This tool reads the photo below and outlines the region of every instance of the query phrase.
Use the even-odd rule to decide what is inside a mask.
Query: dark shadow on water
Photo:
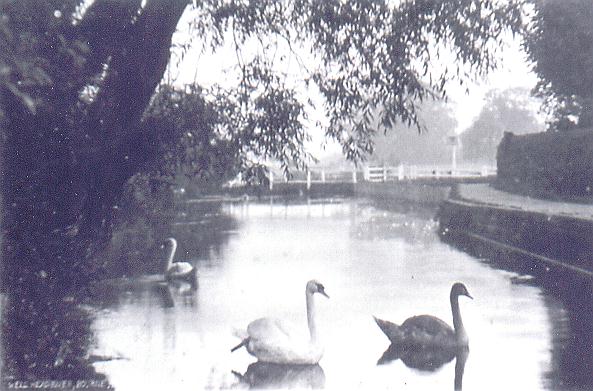
[[[391,344],[378,361],[376,365],[382,365],[400,359],[407,367],[417,369],[424,371],[435,371],[450,361],[455,357],[456,351],[453,349],[434,349],[424,348],[402,347],[395,344]]]
[[[215,263],[221,258],[220,253],[222,248],[237,228],[237,220],[231,216],[224,214],[222,210],[222,201],[210,202],[192,202],[180,200],[175,207],[175,216],[169,224],[162,224],[154,227],[145,225],[134,226],[115,230],[109,247],[104,255],[104,261],[107,266],[109,278],[128,277],[138,277],[146,275],[155,275],[164,272],[168,253],[160,246],[167,237],[173,237],[177,239],[178,245],[174,260],[188,262],[198,267],[202,264]]]
[[[403,347],[393,344],[391,344],[378,361],[376,365],[384,365],[400,359],[407,367],[426,372],[433,372],[439,369],[454,358],[456,359],[455,367],[454,390],[462,390],[462,382],[465,366],[469,353],[469,349],[465,348],[454,349],[443,349],[425,348]]]
[[[196,305],[197,299],[198,286],[185,281],[171,280],[173,281],[165,281],[161,275],[152,275],[138,278],[126,278],[112,279],[100,281],[94,284],[91,290],[91,295],[87,300],[89,305],[101,308],[118,308],[124,302],[135,302],[144,300],[148,300],[163,308],[169,308],[179,306],[188,306],[192,307]]]
[[[593,389],[593,282],[589,277],[544,265],[537,261],[524,255],[508,252],[462,235],[449,235],[441,238],[447,243],[469,253],[491,267],[515,272],[521,275],[512,278],[510,283],[536,286],[543,289],[542,295],[551,325],[551,337],[552,345],[551,356],[552,366],[545,379],[551,390]]]
[[[552,368],[546,375],[553,389],[593,389],[593,304],[590,300],[574,299],[563,301],[565,311],[554,310],[556,306],[547,306],[552,325]]]
[[[246,372],[242,375],[236,372],[233,372],[239,379],[243,383],[253,389],[322,389],[325,385],[325,374],[322,368],[318,364],[314,365],[300,365],[280,364],[257,362],[249,365]]]

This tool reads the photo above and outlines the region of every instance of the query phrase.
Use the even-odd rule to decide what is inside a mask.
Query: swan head
[[[161,246],[159,247],[164,248],[168,246],[176,246],[177,244],[177,240],[172,237],[168,237],[170,238],[165,239],[161,245]]]
[[[466,287],[463,283],[458,282],[454,284],[453,285],[451,289],[451,297],[461,296],[465,296],[471,299],[473,299],[473,298],[469,293]]]
[[[315,280],[311,280],[307,283],[306,288],[306,292],[309,294],[319,293],[327,298],[329,298],[329,297],[325,291],[325,289],[324,285],[319,282]]]

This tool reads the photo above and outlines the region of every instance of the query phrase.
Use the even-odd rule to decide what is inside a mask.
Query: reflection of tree
[[[179,243],[179,254],[183,254],[186,259],[193,259],[211,261],[213,257],[218,258],[224,245],[232,234],[237,228],[237,220],[233,217],[222,213],[222,202],[197,202],[189,203],[178,204],[178,210],[185,212],[185,218],[178,217],[171,230],[171,234],[177,238]]]
[[[112,277],[129,276],[136,276],[162,273],[165,266],[166,254],[160,246],[167,237],[172,236],[176,238],[179,245],[176,255],[176,259],[185,261],[202,260],[208,260],[220,253],[222,247],[227,241],[231,231],[235,230],[237,223],[235,219],[221,212],[221,202],[187,202],[179,200],[170,214],[156,213],[149,220],[158,220],[159,216],[163,214],[163,219],[160,223],[128,225],[124,228],[115,231],[113,241],[105,255],[107,262],[114,266],[111,271]]]
[[[96,373],[88,360],[88,350],[91,342],[90,315],[67,298],[49,296],[47,291],[32,286],[30,290],[8,295],[2,311],[3,376],[3,381],[18,380],[102,380],[104,376]]]
[[[555,292],[554,296],[559,297],[566,311],[561,311],[557,303],[553,303],[548,296],[544,296],[551,323],[552,355],[552,371],[548,374],[554,389],[568,388],[573,389],[590,389],[593,385],[593,308],[590,285],[563,284]]]

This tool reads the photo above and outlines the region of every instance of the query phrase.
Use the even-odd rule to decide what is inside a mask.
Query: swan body
[[[468,346],[469,340],[463,324],[459,308],[458,297],[463,295],[472,298],[467,289],[462,283],[456,283],[451,287],[450,299],[452,311],[454,328],[452,328],[445,322],[438,318],[430,315],[423,315],[410,317],[400,325],[374,317],[377,324],[390,340],[392,344],[396,344],[400,346],[406,346],[415,347],[419,349],[442,348],[452,348]]]
[[[273,318],[260,318],[250,323],[247,328],[247,335],[242,342],[230,351],[234,351],[244,346],[250,354],[254,356],[261,362],[281,364],[317,364],[323,355],[323,349],[318,340],[315,318],[315,312],[313,296],[316,292],[329,297],[325,292],[324,286],[315,280],[307,282],[306,291],[307,315],[310,337],[300,337],[289,325],[281,320]]]
[[[173,262],[174,258],[177,247],[177,241],[173,238],[169,238],[165,240],[164,246],[165,245],[169,247],[169,252],[165,274],[165,280],[182,279],[195,279],[196,270],[194,266],[187,262]]]

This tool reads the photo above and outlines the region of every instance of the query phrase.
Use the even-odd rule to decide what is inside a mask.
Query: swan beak
[[[324,296],[329,299],[330,298],[327,293],[326,293],[324,289],[322,289],[317,292],[321,294]]]
[[[466,292],[465,296],[466,296],[471,299],[473,300],[474,298],[468,293],[470,292]]]

